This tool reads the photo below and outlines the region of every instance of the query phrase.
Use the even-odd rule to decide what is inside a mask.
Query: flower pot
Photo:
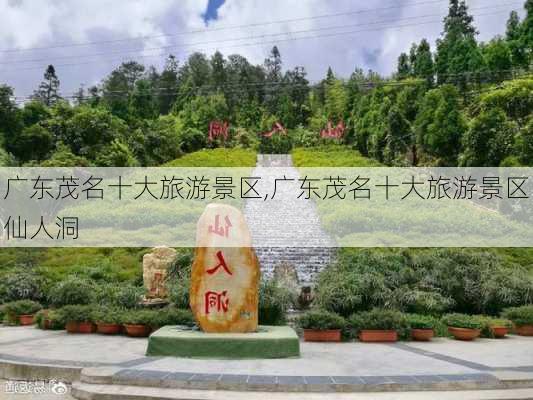
[[[459,328],[457,327],[448,327],[448,329],[449,333],[453,335],[455,339],[460,340],[466,341],[470,341],[475,339],[480,336],[480,330],[478,329]]]
[[[359,334],[359,340],[362,342],[396,342],[398,338],[397,337],[397,332],[393,330],[361,330]]]
[[[78,333],[78,322],[72,321],[70,321],[66,323],[65,328],[68,333]]]
[[[19,323],[24,326],[31,325],[34,323],[34,315],[19,315]]]
[[[149,326],[138,324],[124,324],[124,327],[127,335],[133,337],[146,337],[150,335],[151,330]]]
[[[97,322],[97,332],[102,334],[113,335],[120,333],[121,328],[121,324],[109,323],[101,323]]]
[[[516,326],[515,328],[515,332],[519,335],[524,336],[533,336],[533,325],[524,325],[520,326]]]
[[[326,330],[304,329],[304,340],[308,342],[341,342],[341,329]]]
[[[412,329],[411,332],[412,339],[416,341],[429,341],[434,337],[434,333],[433,329]]]
[[[507,335],[508,331],[508,328],[503,326],[491,326],[490,328],[495,338],[503,338]]]
[[[93,323],[91,322],[82,322],[78,323],[78,333],[83,333],[87,334],[94,333],[95,331],[95,327]]]

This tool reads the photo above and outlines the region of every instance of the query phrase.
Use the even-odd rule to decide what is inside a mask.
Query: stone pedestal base
[[[287,326],[259,326],[258,332],[252,333],[206,333],[194,330],[188,330],[175,326],[165,326],[150,335],[146,355],[151,356],[169,356],[195,358],[228,359],[263,359],[297,357],[300,355],[298,337],[295,331]]]

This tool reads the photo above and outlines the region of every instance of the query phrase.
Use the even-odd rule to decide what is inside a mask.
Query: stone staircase
[[[300,186],[298,170],[293,166],[291,155],[258,155],[258,163],[251,176],[261,178],[256,187],[259,193],[269,193],[271,197],[276,187],[275,196],[266,201],[262,198],[247,200],[245,204],[244,211],[252,236],[257,255],[259,259],[263,275],[271,278],[277,265],[286,264],[294,267],[297,273],[300,286],[313,286],[317,274],[333,262],[336,252],[334,241],[322,229],[314,201],[297,198],[300,191]],[[288,180],[281,181],[281,177]]]

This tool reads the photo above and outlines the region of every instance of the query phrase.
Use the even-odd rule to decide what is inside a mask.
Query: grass
[[[296,167],[373,167],[382,166],[378,161],[362,156],[359,152],[343,145],[328,145],[315,148],[297,148],[292,151],[293,162]]]
[[[187,154],[175,160],[169,162],[163,165],[165,167],[254,167],[256,164],[256,152],[250,149],[230,148],[218,148],[216,149],[206,149],[196,152]]]

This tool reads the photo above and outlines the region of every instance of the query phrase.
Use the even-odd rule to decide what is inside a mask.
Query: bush
[[[288,309],[294,302],[293,293],[286,288],[278,284],[278,281],[272,280],[261,280],[259,291],[259,323],[263,325],[280,325],[284,324],[286,317],[286,313]]]
[[[438,325],[438,321],[433,317],[424,315],[414,314],[409,314],[406,316],[410,327],[413,329],[434,329]]]
[[[275,133],[270,137],[262,136],[260,140],[258,152],[264,154],[288,154],[292,149],[293,145],[291,136],[288,134]]]
[[[43,308],[40,303],[30,300],[19,300],[4,304],[4,312],[12,322],[15,322],[16,318],[21,315],[33,315]]]
[[[2,287],[2,301],[7,302],[29,299],[28,300],[40,301],[43,297],[44,279],[35,273],[22,270],[15,270],[7,275],[4,279],[1,285]]]
[[[35,321],[37,325],[40,329],[44,329],[45,320],[49,321],[48,329],[55,330],[62,330],[65,326],[65,322],[61,314],[58,310],[42,310],[37,313],[35,317]]]
[[[107,306],[129,309],[132,309],[140,307],[140,303],[144,290],[142,287],[120,284],[100,284],[95,287],[94,296],[93,294],[94,303]]]
[[[483,328],[483,324],[480,319],[476,316],[472,316],[464,314],[456,313],[447,314],[442,317],[442,322],[446,324],[449,327],[469,329],[477,329],[481,330]]]
[[[161,327],[167,325],[177,325],[194,326],[195,324],[194,318],[191,311],[187,309],[180,309],[173,307],[168,307],[158,310],[152,323],[154,327]]]
[[[408,337],[409,333],[409,324],[405,314],[398,311],[375,308],[369,311],[353,314],[349,319],[349,324],[356,334],[362,330],[394,330],[398,332],[399,336],[403,338]]]
[[[52,305],[59,307],[70,305],[85,305],[91,303],[94,292],[94,287],[90,282],[76,277],[70,277],[65,280],[60,282],[53,286],[49,294],[49,300]]]
[[[481,337],[488,338],[494,338],[494,334],[492,328],[496,326],[510,328],[512,327],[512,323],[510,320],[501,318],[494,318],[487,316],[481,315],[477,315],[479,316],[475,316],[479,321],[482,325],[481,332]]]
[[[150,326],[155,326],[155,321],[156,323],[158,317],[159,311],[155,310],[131,310],[124,313],[122,321],[123,320],[123,324],[143,325]]]
[[[91,315],[93,311],[93,307],[89,305],[68,305],[61,308],[57,311],[58,319],[65,323],[72,322],[93,322]]]
[[[507,308],[502,312],[502,316],[510,320],[517,326],[533,325],[533,305],[529,305],[525,306]]]
[[[92,311],[90,314],[90,318],[93,322],[97,323],[110,324],[122,324],[125,313],[125,310],[117,308],[109,307],[102,307]]]
[[[304,329],[326,330],[335,329],[343,329],[346,325],[346,321],[342,317],[337,314],[326,311],[320,310],[315,310],[313,311],[308,311],[298,318],[297,322],[298,326]]]

